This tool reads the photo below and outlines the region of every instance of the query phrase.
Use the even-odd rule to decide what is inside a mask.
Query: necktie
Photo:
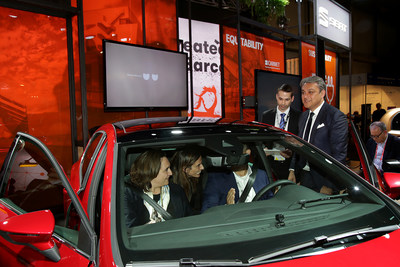
[[[285,116],[286,114],[285,113],[281,113],[280,116],[281,116],[280,125],[279,123],[279,128],[284,129],[285,125]]]
[[[309,141],[310,127],[311,129],[312,118],[314,114],[313,112],[310,112],[306,128],[304,134],[303,139],[306,139],[304,140]]]

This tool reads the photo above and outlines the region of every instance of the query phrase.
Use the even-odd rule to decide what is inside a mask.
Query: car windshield
[[[298,137],[265,126],[232,125],[210,127],[192,126],[137,132],[119,139],[117,177],[116,181],[117,233],[121,256],[125,262],[144,264],[148,262],[186,259],[235,262],[262,262],[334,249],[353,245],[397,229],[399,224],[399,215],[385,204],[384,197],[348,168]],[[176,218],[168,219],[159,214],[159,220],[151,220],[150,212],[155,213],[156,208],[149,204],[141,194],[132,184],[131,167],[144,152],[152,149],[161,151],[173,166],[175,154],[187,147],[198,150],[203,168],[199,177],[191,177],[197,193],[185,194],[190,200],[190,215],[185,214]],[[314,172],[326,190],[309,187],[288,181],[288,172],[293,168],[296,174],[304,171]],[[231,187],[245,195],[247,182],[240,186],[238,180],[246,176],[251,180],[252,174],[256,177],[246,199],[234,200],[235,204],[228,205],[227,195]],[[173,180],[179,174],[172,172],[169,182],[170,197],[169,204],[173,202]],[[304,164],[290,165],[293,157]],[[267,177],[264,183],[259,184],[260,176]],[[160,204],[164,198],[162,192],[159,199],[155,198]],[[145,217],[141,224],[137,217]],[[228,184],[233,181],[237,187]],[[136,194],[136,202],[131,199]],[[182,192],[186,186],[181,184]]]

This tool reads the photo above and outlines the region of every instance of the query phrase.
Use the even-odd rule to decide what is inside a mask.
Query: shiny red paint
[[[398,248],[400,237],[400,229],[391,233],[367,242],[338,251],[316,256],[302,258],[288,261],[284,261],[274,264],[258,265],[267,267],[271,266],[275,267],[298,266],[310,267],[315,266],[333,267],[344,266],[360,266],[365,267],[388,266],[398,266],[398,260],[396,255],[398,254]]]

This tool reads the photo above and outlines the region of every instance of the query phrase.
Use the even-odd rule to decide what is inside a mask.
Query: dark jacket
[[[127,227],[131,227],[145,224],[149,222],[149,213],[147,209],[144,204],[144,201],[135,191],[132,184],[126,183],[124,199],[125,209],[125,215],[126,223]],[[172,216],[174,218],[184,217],[190,215],[191,215],[191,210],[186,196],[183,189],[178,185],[169,182],[170,192],[170,201],[167,210]]]
[[[346,163],[348,136],[348,123],[346,117],[343,112],[325,102],[320,110],[312,128],[309,142],[322,150],[344,164]],[[302,137],[309,114],[309,109],[301,114],[299,121],[299,136]]]
[[[301,113],[300,111],[296,110],[291,107],[289,112],[288,131],[296,135],[298,134],[298,126],[299,118]],[[265,123],[275,126],[275,120],[277,112],[277,108],[275,106],[275,108],[265,111],[262,116],[262,122]]]

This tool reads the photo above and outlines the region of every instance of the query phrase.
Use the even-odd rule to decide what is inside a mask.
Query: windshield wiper
[[[349,196],[348,192],[343,194],[333,195],[329,195],[324,197],[313,199],[306,199],[300,200],[296,203],[299,204],[300,204],[302,209],[303,209],[307,208],[304,206],[308,203],[310,203],[324,201],[336,199],[342,199],[342,200],[341,204],[343,202],[345,197]]]
[[[263,261],[270,259],[290,253],[303,249],[315,246],[321,246],[330,242],[354,236],[369,234],[374,233],[388,233],[400,229],[400,225],[388,225],[390,226],[385,226],[377,228],[370,227],[348,232],[330,236],[324,236],[324,235],[316,237],[309,241],[276,251],[271,253],[267,253],[256,257],[251,257],[247,262],[252,263]]]
[[[222,260],[218,261],[218,260],[213,261],[195,260],[191,258],[184,258],[180,260],[180,262],[179,266],[182,267],[188,266],[193,267],[193,266],[197,267],[206,266],[243,266],[243,262],[239,260],[231,260],[225,261],[227,260]]]
[[[222,266],[226,267],[235,266],[245,266],[242,261],[238,260],[213,260],[209,261],[205,260],[195,260],[191,258],[183,258],[178,261],[174,260],[158,261],[145,261],[135,262],[133,261],[126,264],[125,267],[141,267],[152,266],[175,267],[188,267],[217,266]]]

